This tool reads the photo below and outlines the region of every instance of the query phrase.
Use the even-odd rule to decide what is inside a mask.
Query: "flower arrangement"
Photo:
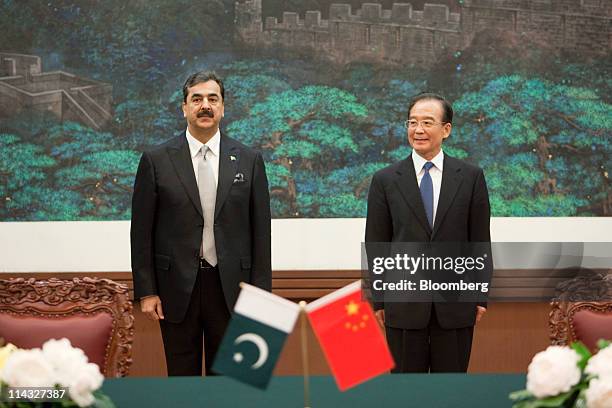
[[[536,354],[529,365],[528,369],[526,389],[510,393],[509,398],[514,401],[513,408],[568,408],[572,407],[581,408],[612,408],[612,349],[611,342],[606,340],[600,340],[597,345],[599,350],[594,356],[585,345],[579,342],[573,343],[571,347],[563,346],[549,346],[546,350]]]
[[[0,407],[21,406],[28,394],[20,393],[16,389],[21,391],[41,388],[59,391],[45,395],[45,406],[70,407],[86,407],[94,405],[101,408],[114,408],[111,399],[99,391],[104,379],[97,364],[88,362],[88,358],[81,349],[73,347],[68,339],[64,338],[60,340],[50,339],[42,347],[28,350],[16,348],[12,343],[0,348],[0,403]]]

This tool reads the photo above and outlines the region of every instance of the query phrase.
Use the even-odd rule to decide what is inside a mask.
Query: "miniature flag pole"
[[[300,308],[301,328],[301,344],[302,358],[303,376],[304,398],[304,408],[310,408],[310,399],[309,374],[308,355],[307,332],[307,316],[305,306],[306,308],[306,301],[300,301],[299,304]]]

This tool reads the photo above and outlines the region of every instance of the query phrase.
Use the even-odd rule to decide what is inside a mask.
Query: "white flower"
[[[73,347],[68,339],[64,338],[60,340],[51,339],[45,342],[42,349],[44,356],[54,369],[57,383],[64,387],[69,387],[74,378],[75,374],[81,370],[88,363],[88,359],[82,350]]]
[[[585,369],[586,373],[600,376],[607,376],[612,377],[612,346],[608,346],[600,351],[592,357],[589,360]]]
[[[13,387],[53,387],[56,382],[54,376],[54,371],[52,366],[45,358],[41,350],[37,348],[30,350],[17,350],[11,353],[6,362],[0,374],[0,380]]]
[[[588,408],[612,408],[612,376],[603,376],[603,377],[592,379],[589,384],[589,387],[586,391],[586,400]]]
[[[56,373],[57,382],[61,385],[68,388],[68,392],[72,400],[80,406],[85,407],[90,405],[95,401],[92,392],[98,389],[102,384],[104,378],[100,372],[99,368],[96,364],[88,363],[87,357],[81,349],[72,347],[70,341],[66,338],[59,340],[49,340],[43,346],[43,352],[54,368]]]
[[[17,350],[17,347],[10,343],[3,347],[0,347],[0,371],[1,371],[6,361],[11,353]]]
[[[581,375],[580,369],[577,364],[581,357],[573,350],[567,347],[555,346],[549,346],[546,350],[536,354],[529,365],[527,377],[527,389],[538,398],[553,396],[569,391],[571,387],[579,382]]]
[[[93,391],[97,390],[102,385],[104,378],[100,372],[99,367],[93,363],[88,363],[82,367],[80,371],[73,373],[73,380],[69,387],[68,393],[73,401],[81,407],[85,407],[91,405],[94,401]]]
[[[68,394],[75,403],[81,407],[90,406],[94,401],[93,391],[101,387],[104,378],[96,364],[89,362],[82,350],[72,347],[70,341],[64,338],[60,340],[51,339],[43,345],[43,349],[21,350],[13,351],[8,357],[4,366],[0,372],[0,380],[14,387],[52,387],[57,384],[68,388]]]

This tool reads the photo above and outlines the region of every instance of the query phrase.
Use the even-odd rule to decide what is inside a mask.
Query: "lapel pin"
[[[243,173],[236,173],[235,177],[233,181],[233,183],[243,183],[245,181]]]
[[[232,155],[230,155],[230,160],[232,161],[236,161],[236,156]]]

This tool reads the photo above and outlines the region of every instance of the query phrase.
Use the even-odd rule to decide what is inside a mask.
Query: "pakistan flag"
[[[248,284],[242,284],[242,289],[235,306],[233,315],[216,356],[212,369],[215,373],[223,374],[262,389],[267,387],[273,371],[288,334],[292,331],[299,313],[299,306],[292,302]]]

